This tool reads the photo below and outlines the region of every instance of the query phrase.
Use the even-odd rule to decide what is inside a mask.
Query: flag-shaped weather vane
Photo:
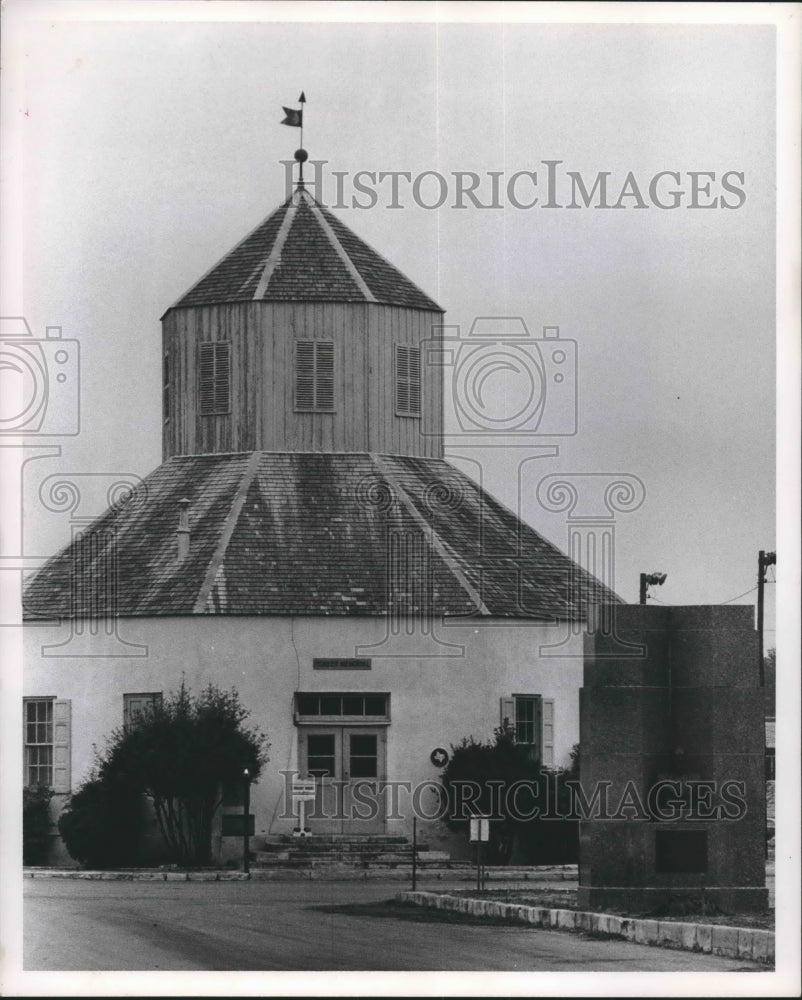
[[[296,150],[294,157],[299,165],[299,174],[298,187],[303,189],[303,163],[308,159],[308,155],[306,151],[303,147],[303,118],[304,110],[303,106],[306,102],[305,93],[301,92],[298,101],[301,107],[297,109],[293,109],[282,105],[285,116],[281,124],[293,127],[298,127],[301,131],[300,140],[300,148]]]

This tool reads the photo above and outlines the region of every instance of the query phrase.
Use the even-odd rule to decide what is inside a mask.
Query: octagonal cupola
[[[288,200],[263,221],[172,306],[163,317],[163,456],[258,451],[283,452],[367,452],[433,457],[442,455],[442,376],[435,362],[439,352],[431,349],[441,336],[443,309],[299,186]]]

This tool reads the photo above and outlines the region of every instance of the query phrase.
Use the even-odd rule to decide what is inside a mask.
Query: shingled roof
[[[443,312],[440,307],[397,269],[322,206],[304,189],[300,189],[247,236],[170,308],[179,308],[248,301],[373,302],[409,308]]]
[[[25,590],[25,618],[119,615],[138,616],[198,614],[385,615],[392,614],[472,615],[543,620],[584,619],[590,603],[619,602],[619,598],[455,468],[443,460],[361,454],[255,453],[173,457],[153,472],[130,498],[107,511],[77,540],[41,568]],[[177,545],[179,500],[189,499],[190,542],[188,554],[180,560]]]

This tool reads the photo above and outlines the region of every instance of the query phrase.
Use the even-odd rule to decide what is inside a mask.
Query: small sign
[[[247,831],[247,836],[254,836],[255,830],[255,814],[249,814],[247,818],[247,828],[244,817],[241,813],[224,813],[222,816],[222,824],[221,835],[225,837],[232,836],[243,837]]]
[[[470,817],[470,842],[485,842],[489,841],[489,817]]]
[[[315,778],[304,778],[294,777],[292,781],[291,792],[293,802],[310,801],[315,801]]]
[[[438,767],[444,767],[449,761],[449,755],[446,749],[442,747],[437,747],[430,753],[430,759],[432,764]]]

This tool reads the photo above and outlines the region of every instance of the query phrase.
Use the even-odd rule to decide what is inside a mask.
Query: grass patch
[[[478,916],[420,906],[393,899],[366,903],[313,905],[307,908],[319,912],[358,917],[399,919],[413,922],[492,926],[505,927],[519,930],[528,926],[524,924],[516,924],[502,918]],[[530,927],[533,931],[538,928]]]

